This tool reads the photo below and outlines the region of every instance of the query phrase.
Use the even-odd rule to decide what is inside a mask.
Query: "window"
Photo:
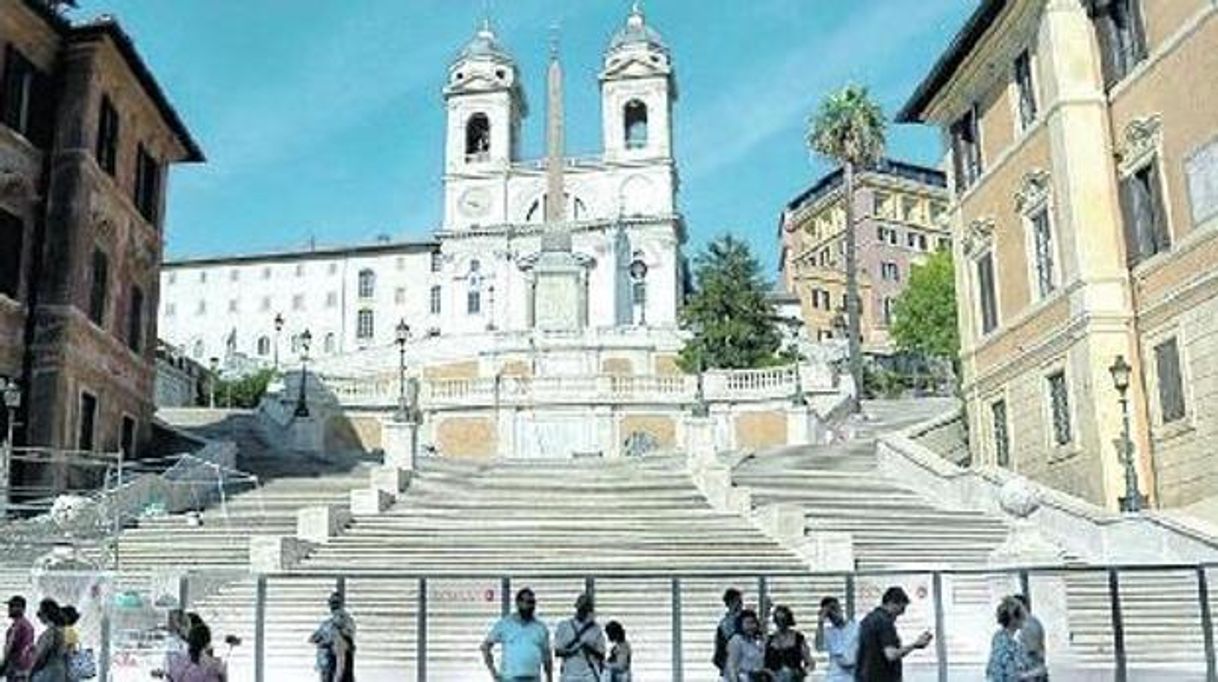
[[[135,457],[136,433],[136,422],[134,418],[128,415],[124,415],[122,419],[120,441],[120,447],[125,459],[131,459]]]
[[[1146,259],[1171,248],[1171,239],[1166,220],[1157,160],[1136,171],[1121,182],[1121,200],[1124,224],[1128,263],[1131,267]]]
[[[937,249],[940,251],[950,251],[952,247],[950,238],[940,237],[937,241]]]
[[[881,264],[881,269],[882,279],[886,281],[900,281],[900,270],[898,264],[894,262],[885,262]]]
[[[4,295],[17,301],[22,278],[21,273],[24,237],[24,222],[19,217],[0,209],[0,295]]]
[[[632,100],[624,106],[624,133],[625,145],[627,149],[641,149],[647,146],[648,138],[648,113],[646,105],[638,100]]]
[[[1100,50],[1105,87],[1110,88],[1123,79],[1147,56],[1144,29],[1142,22],[1140,0],[1090,0],[1090,13],[1094,23]]]
[[[94,450],[97,406],[97,397],[87,392],[80,393],[78,420],[78,432],[77,449],[83,451],[90,451]]]
[[[177,278],[177,273],[175,272],[168,273],[168,277],[167,281],[168,285],[172,285],[176,284]]]
[[[292,299],[292,309],[298,311],[304,309],[304,294],[295,294]]]
[[[907,244],[908,248],[922,251],[926,251],[928,246],[926,235],[912,231],[911,230],[907,235]]]
[[[374,294],[375,284],[375,273],[369,269],[364,269],[359,272],[358,277],[358,293],[360,298],[372,298]]]
[[[468,292],[467,297],[467,313],[470,315],[477,315],[481,313],[481,291],[475,288],[471,288]]]
[[[882,304],[883,310],[883,318],[885,326],[891,326],[894,319],[894,300],[890,297],[884,297]]]
[[[957,192],[962,192],[968,188],[979,178],[983,171],[977,108],[975,105],[951,126],[952,150]]]
[[[335,352],[336,342],[335,335],[332,331],[325,335],[323,348],[326,354],[332,354]]]
[[[441,313],[441,286],[432,286],[429,295],[429,304],[430,314],[437,315]]]
[[[96,325],[104,327],[104,320],[107,302],[108,290],[108,257],[101,249],[95,249],[92,257],[88,315]]]
[[[300,334],[293,334],[290,339],[290,348],[292,353],[295,354],[300,352],[303,346],[303,340]]]
[[[262,278],[265,280],[270,280],[272,273],[270,266],[264,266],[262,270]]]
[[[489,160],[491,144],[491,134],[489,118],[484,114],[476,113],[470,117],[466,125],[466,138],[465,153],[467,162],[480,162]]]
[[[153,225],[157,225],[160,194],[161,164],[140,144],[137,150],[135,178],[133,190],[133,200],[140,213]]]
[[[199,282],[202,283],[206,283],[207,281],[207,272],[205,271],[200,271],[199,276]]]
[[[329,275],[333,275],[337,273],[338,268],[337,263],[332,262],[328,266],[327,270]]]
[[[1049,393],[1053,433],[1054,443],[1059,446],[1068,445],[1073,439],[1068,392],[1065,373],[1059,371],[1047,377]]]
[[[403,287],[398,287],[395,291],[395,303],[400,304],[404,304],[406,301],[406,289]]]
[[[144,294],[141,288],[137,286],[131,286],[128,305],[129,309],[128,313],[127,342],[129,348],[139,355],[143,346],[144,312]]]
[[[295,267],[295,277],[303,277],[305,273],[305,267],[303,263],[298,263]]]
[[[1034,262],[1039,293],[1042,298],[1049,296],[1056,288],[1054,248],[1048,207],[1043,207],[1030,218],[1033,232]]]
[[[176,316],[176,305],[170,302],[165,304],[165,311],[166,317],[172,317]]]
[[[902,208],[902,219],[906,222],[919,222],[918,207],[918,200],[916,197],[906,196],[902,198],[901,206]]]
[[[880,243],[885,243],[894,246],[898,244],[899,238],[898,232],[895,228],[887,227],[879,227],[877,230],[877,236]]]
[[[235,268],[230,270],[229,278],[231,282],[235,282],[239,281],[240,277],[240,271]]]
[[[237,313],[239,308],[239,299],[230,299],[228,305],[228,313]]]
[[[430,255],[430,269],[432,273],[439,273],[442,269],[442,255],[438,252],[432,252]]]
[[[260,356],[266,356],[270,354],[270,340],[266,335],[259,337],[256,343],[257,354]]]
[[[1177,339],[1172,338],[1154,347],[1159,400],[1162,422],[1166,424],[1181,420],[1186,416],[1186,404],[1183,387],[1183,381]]]
[[[990,404],[996,461],[998,466],[1009,468],[1010,464],[1010,444],[1007,417],[1007,409],[1005,400],[1000,400]]]
[[[199,300],[196,307],[196,315],[202,315],[206,314],[207,310],[206,300]]]
[[[0,105],[0,122],[23,136],[34,145],[41,148],[49,145],[54,116],[50,108],[52,102],[49,78],[35,67],[20,51],[9,45],[5,51],[3,81],[0,85],[0,96],[4,97]]]
[[[1034,123],[1038,113],[1037,101],[1032,73],[1032,65],[1030,53],[1026,48],[1016,59],[1014,65],[1014,75],[1018,96],[1019,118],[1021,130],[1027,130]]]
[[[405,258],[399,255],[395,260],[395,265],[396,269],[400,271],[405,269]]]
[[[373,311],[368,309],[363,309],[357,312],[357,338],[364,341],[371,340],[374,335],[374,320]]]
[[[940,221],[947,209],[943,202],[937,201],[932,201],[930,204],[930,221],[932,225],[938,225]]]
[[[117,162],[117,152],[119,132],[119,120],[117,112],[108,96],[103,95],[100,105],[95,153],[96,160],[102,169],[112,176],[116,174]]]
[[[876,191],[873,195],[873,213],[878,216],[882,217],[891,218],[895,217],[892,210],[891,195],[886,192]]]
[[[271,307],[271,298],[268,296],[264,296],[260,302],[260,310],[263,312],[269,311]]]
[[[331,308],[336,307],[338,300],[338,296],[337,292],[332,291],[327,293],[326,300],[326,307]]]
[[[987,253],[976,260],[976,273],[982,333],[986,335],[998,327],[998,312],[995,285],[995,273],[992,253]]]

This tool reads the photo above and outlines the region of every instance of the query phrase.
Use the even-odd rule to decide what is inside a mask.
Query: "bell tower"
[[[672,159],[671,113],[676,94],[670,51],[658,31],[648,25],[640,3],[636,2],[624,25],[614,34],[606,51],[601,75],[603,135],[604,155],[607,162]]]

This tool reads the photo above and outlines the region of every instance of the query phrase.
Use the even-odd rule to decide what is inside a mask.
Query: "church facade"
[[[550,199],[553,182],[546,159],[530,160],[521,155],[521,130],[528,108],[518,65],[488,24],[481,27],[449,66],[443,93],[447,111],[443,222],[432,239],[332,249],[187,260],[165,263],[159,324],[164,339],[202,362],[214,357],[229,367],[240,357],[267,365],[300,351],[303,331],[312,338],[311,356],[341,355],[393,343],[399,320],[405,320],[415,337],[529,331],[536,323],[534,265],[541,253],[547,222],[560,224],[583,271],[579,326],[590,329],[629,327],[675,328],[684,286],[682,246],[686,230],[676,206],[677,170],[672,151],[672,116],[676,90],[670,50],[637,7],[609,42],[600,76],[604,141],[600,155],[588,159],[561,155],[561,200]],[[548,137],[561,145],[561,72],[556,57],[551,66],[551,88],[557,75],[559,111],[548,111]]]

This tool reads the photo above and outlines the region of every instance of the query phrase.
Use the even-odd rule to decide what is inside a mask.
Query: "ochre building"
[[[898,119],[939,125],[950,151],[951,219],[956,245],[964,388],[975,460],[1003,466],[1113,508],[1125,494],[1121,405],[1109,368],[1120,355],[1134,367],[1129,395],[1138,486],[1154,505],[1186,505],[1218,492],[1218,365],[1218,48],[1218,5],[1209,0],[984,0],[912,97]]]

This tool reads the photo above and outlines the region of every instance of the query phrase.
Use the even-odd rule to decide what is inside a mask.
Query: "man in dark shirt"
[[[913,651],[925,648],[933,638],[929,631],[925,631],[910,645],[902,646],[896,628],[896,619],[905,612],[911,600],[901,587],[891,587],[883,595],[881,605],[864,618],[859,627],[859,646],[855,676],[856,682],[900,682],[903,678],[902,659]]]

